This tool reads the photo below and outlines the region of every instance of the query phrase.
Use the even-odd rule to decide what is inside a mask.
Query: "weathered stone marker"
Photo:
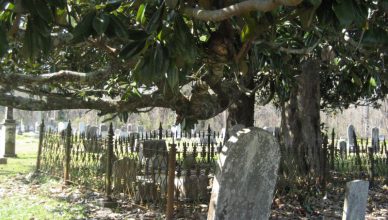
[[[372,129],[372,143],[373,151],[376,152],[380,150],[379,141],[379,128],[375,127],[373,128]]]
[[[346,158],[346,152],[347,154],[346,147],[347,143],[345,141],[341,141],[339,142],[340,150],[339,148],[341,158]]]
[[[230,137],[225,145],[222,149],[219,157],[216,175],[213,181],[213,185],[208,214],[208,220],[227,220],[242,219],[246,220],[253,219],[268,219],[270,214],[270,208],[277,177],[277,172],[280,159],[280,151],[279,146],[274,136],[268,132],[258,128],[252,127],[242,129]]]
[[[342,220],[364,220],[365,218],[366,207],[367,203],[369,183],[368,181],[359,180],[355,180],[346,183],[346,188],[344,205],[343,212]]]
[[[1,151],[4,152],[4,154],[0,156],[9,157],[16,157],[15,150],[16,129],[16,122],[13,118],[13,108],[9,107],[6,107],[6,114],[4,124],[3,122],[2,135],[3,139],[2,140],[1,146],[4,150]]]
[[[354,146],[354,135],[355,129],[353,125],[351,123],[348,127],[347,135],[348,137],[347,148],[347,152],[349,155],[349,152],[353,150]]]

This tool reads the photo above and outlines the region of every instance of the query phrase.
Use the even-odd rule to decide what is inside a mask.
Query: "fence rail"
[[[173,133],[163,130],[161,125],[156,131],[132,134],[127,137],[114,137],[113,128],[110,126],[107,138],[95,137],[87,137],[83,134],[79,135],[72,134],[70,121],[66,132],[45,131],[43,122],[40,131],[40,135],[37,168],[51,175],[64,178],[65,182],[81,185],[106,193],[108,197],[123,197],[131,198],[136,202],[142,204],[151,204],[161,208],[170,207],[166,210],[171,210],[171,201],[177,204],[182,204],[186,207],[194,207],[199,203],[208,203],[210,197],[211,185],[215,170],[216,159],[223,143],[223,137],[217,132],[211,130],[209,125],[207,131],[193,133]],[[379,143],[374,143],[374,147],[369,147],[367,140],[355,138],[355,147],[350,151],[339,147],[333,131],[330,139],[326,136],[322,146],[323,162],[325,169],[369,179],[373,183],[375,176],[388,176],[388,149],[385,140]],[[293,152],[282,149],[282,157],[289,157]],[[173,199],[167,204],[169,188]]]

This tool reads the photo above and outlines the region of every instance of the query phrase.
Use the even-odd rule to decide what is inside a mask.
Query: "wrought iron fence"
[[[215,168],[215,161],[223,139],[220,135],[209,128],[206,132],[190,133],[173,133],[163,130],[161,126],[157,131],[131,134],[127,137],[120,137],[114,138],[111,127],[107,138],[95,137],[91,138],[84,135],[74,135],[71,131],[71,123],[65,132],[59,133],[48,130],[41,136],[41,155],[37,157],[42,161],[39,169],[51,175],[64,178],[64,181],[92,188],[106,193],[113,197],[123,197],[132,198],[135,202],[143,204],[152,204],[159,207],[164,207],[166,203],[168,184],[168,175],[174,175],[174,202],[188,206],[194,206],[199,203],[207,203],[210,198],[211,183]],[[173,145],[175,149],[175,167],[174,172],[169,172],[168,168],[170,151]],[[108,157],[110,148],[113,152],[112,156]],[[68,165],[68,174],[65,172]],[[109,173],[109,167],[113,171]]]

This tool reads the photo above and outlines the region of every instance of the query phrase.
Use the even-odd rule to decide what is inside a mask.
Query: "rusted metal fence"
[[[41,130],[39,162],[41,171],[46,172],[51,175],[64,178],[64,183],[71,183],[84,186],[105,192],[108,197],[117,198],[127,197],[142,205],[151,205],[162,208],[166,207],[168,188],[173,189],[173,200],[176,205],[183,205],[190,208],[201,203],[208,203],[210,196],[212,175],[214,174],[217,151],[222,144],[223,138],[208,127],[207,131],[194,133],[173,133],[163,130],[161,126],[157,131],[131,134],[124,138],[114,138],[113,128],[109,127],[108,138],[90,137],[83,135],[75,135],[71,133],[71,125],[69,121],[67,131],[60,133]],[[169,170],[169,157],[173,151],[174,171]],[[169,175],[172,181],[168,182]]]

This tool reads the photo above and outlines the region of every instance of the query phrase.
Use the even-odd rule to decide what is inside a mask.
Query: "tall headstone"
[[[379,128],[375,127],[373,128],[372,129],[372,145],[374,152],[376,152],[380,150],[379,141]]]
[[[344,205],[343,212],[342,220],[364,220],[365,218],[366,208],[368,195],[369,183],[368,181],[359,180],[355,180],[346,183],[346,188]]]
[[[101,124],[100,126],[100,130],[99,128],[101,138],[107,138],[108,136],[108,126],[104,124]]]
[[[86,134],[86,126],[84,122],[79,122],[79,126],[77,127],[79,127],[78,131],[79,129],[79,133],[82,137],[83,136]]]
[[[1,146],[3,150],[2,151],[3,155],[0,156],[9,157],[16,157],[15,150],[16,129],[16,122],[13,118],[13,108],[9,107],[6,107],[6,111],[5,120],[3,124],[2,131],[2,141]]]
[[[344,141],[340,141],[339,144],[339,150],[341,158],[344,158],[346,154],[346,146],[348,144]]]
[[[354,135],[355,129],[353,125],[351,125],[353,124],[349,125],[347,130],[348,142],[347,141],[348,152],[353,151],[354,145]]]
[[[274,136],[268,132],[258,128],[252,127],[250,128],[245,128],[231,135],[220,153],[216,174],[214,179],[208,214],[208,220],[219,220],[223,219],[227,220],[242,219],[268,219],[270,215],[270,207],[272,203],[274,190],[276,183],[278,166],[280,159],[280,151],[279,146]]]

